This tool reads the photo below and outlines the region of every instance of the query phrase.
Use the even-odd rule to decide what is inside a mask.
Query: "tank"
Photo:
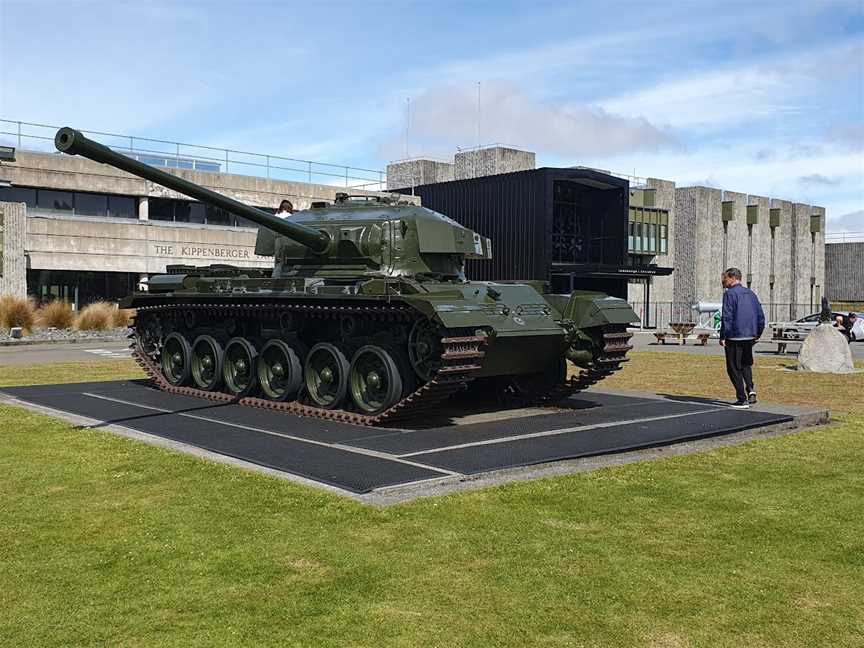
[[[132,340],[133,356],[156,385],[165,391],[365,425],[380,425],[425,414],[465,388],[491,390],[503,398],[520,404],[556,402],[595,383],[622,367],[630,347],[627,326],[639,320],[626,301],[597,292],[545,293],[545,282],[478,282],[465,278],[464,263],[467,258],[492,258],[489,240],[441,214],[396,197],[338,194],[334,203],[319,202],[285,220],[118,153],[66,127],[55,134],[57,150],[104,163],[258,223],[255,254],[274,258],[272,271],[225,266],[168,266],[166,274],[151,276],[147,290],[131,294],[120,306],[135,309]]]

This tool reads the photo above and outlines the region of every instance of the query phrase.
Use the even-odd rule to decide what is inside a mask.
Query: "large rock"
[[[799,354],[799,370],[822,373],[852,373],[854,369],[851,351],[847,340],[840,331],[828,323],[822,323],[813,330],[805,339]]]

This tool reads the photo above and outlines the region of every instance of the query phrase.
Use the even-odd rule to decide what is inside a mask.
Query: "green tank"
[[[151,277],[147,291],[133,293],[121,305],[135,310],[132,353],[158,387],[171,392],[355,423],[379,425],[422,414],[467,387],[485,387],[510,400],[526,404],[552,402],[583,389],[619,369],[630,347],[627,325],[639,320],[626,301],[597,292],[579,291],[566,295],[544,293],[544,282],[475,282],[464,277],[465,258],[492,258],[489,240],[440,214],[398,198],[338,194],[334,203],[319,202],[285,220],[117,153],[69,128],[62,128],[54,139],[58,151],[103,162],[259,224],[255,254],[275,258],[272,271],[223,266],[169,266],[166,274]]]

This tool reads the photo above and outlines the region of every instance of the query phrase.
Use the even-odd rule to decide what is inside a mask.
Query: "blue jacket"
[[[739,283],[725,291],[723,299],[720,339],[750,338],[757,339],[761,336],[765,326],[765,318],[763,310],[758,298],[753,291]]]

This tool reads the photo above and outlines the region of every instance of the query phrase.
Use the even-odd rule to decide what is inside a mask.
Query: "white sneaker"
[[[731,404],[730,403],[730,407],[734,409],[748,409],[750,408],[750,404],[746,401],[737,401]]]

